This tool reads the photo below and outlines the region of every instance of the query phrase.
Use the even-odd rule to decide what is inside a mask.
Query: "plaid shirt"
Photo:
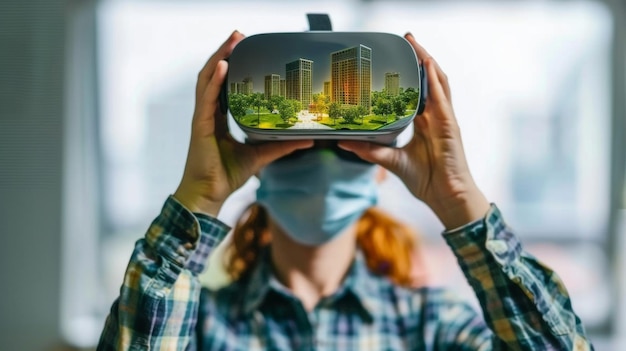
[[[431,288],[409,289],[397,286],[368,270],[361,255],[357,254],[342,286],[336,293],[322,299],[312,311],[306,311],[298,299],[273,276],[267,253],[248,277],[215,291],[202,288],[198,279],[208,258],[230,229],[215,218],[189,212],[171,196],[143,239],[138,241],[127,269],[119,298],[113,304],[98,346],[101,350],[367,350],[592,350],[580,321],[573,311],[566,289],[556,274],[522,249],[518,240],[505,224],[497,208],[493,205],[485,218],[443,235],[457,258],[461,268],[480,301],[482,316],[465,303],[444,290]]]

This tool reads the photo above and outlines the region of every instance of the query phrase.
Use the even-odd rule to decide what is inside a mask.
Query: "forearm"
[[[572,309],[569,296],[558,275],[542,264],[529,254],[523,251],[519,241],[506,225],[496,207],[492,206],[484,219],[443,235],[453,250],[468,281],[476,293],[482,308],[486,322],[497,338],[511,349],[522,350],[584,350],[592,348],[585,335],[584,328]]]
[[[126,272],[119,296],[112,307],[99,343],[98,349],[146,349],[158,345],[161,349],[165,344],[167,349],[184,349],[191,339],[196,322],[200,289],[200,283],[197,276],[203,269],[207,258],[227,233],[228,228],[216,220],[205,216],[195,216],[174,199],[170,197],[165,204],[161,213],[151,225],[145,237],[137,242]]]

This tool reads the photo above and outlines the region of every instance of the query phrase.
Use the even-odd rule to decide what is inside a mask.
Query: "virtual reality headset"
[[[220,95],[220,104],[222,111],[235,121],[245,134],[248,142],[303,139],[349,140],[363,140],[389,145],[394,143],[397,137],[424,109],[427,96],[427,80],[426,73],[408,41],[394,34],[367,32],[330,32],[330,21],[327,16],[321,15],[322,24],[326,18],[328,26],[307,32],[258,34],[246,38],[237,44],[228,60],[229,70]],[[312,30],[321,18],[308,16]]]

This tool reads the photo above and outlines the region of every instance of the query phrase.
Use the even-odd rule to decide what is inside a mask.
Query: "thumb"
[[[312,147],[314,143],[312,140],[295,140],[293,141],[275,141],[269,142],[255,146],[257,157],[256,156],[257,164],[257,168],[261,168],[270,163],[299,149],[304,149]]]
[[[352,152],[362,159],[366,161],[378,164],[383,167],[392,171],[394,170],[394,166],[398,157],[399,149],[392,147],[361,141],[338,141],[338,146],[343,149]]]

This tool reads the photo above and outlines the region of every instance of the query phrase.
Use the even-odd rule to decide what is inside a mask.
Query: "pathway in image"
[[[316,117],[315,114],[310,113],[305,110],[303,110],[298,113],[297,118],[298,116],[298,121],[293,126],[287,129],[333,129],[333,128],[314,121]]]

